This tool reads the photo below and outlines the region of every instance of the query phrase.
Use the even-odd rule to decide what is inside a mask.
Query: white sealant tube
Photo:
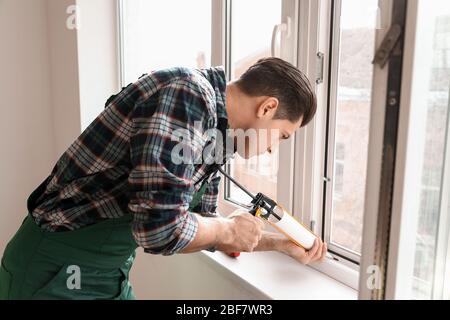
[[[284,209],[282,215],[281,220],[272,223],[276,228],[287,236],[292,241],[293,241],[307,250],[311,249],[313,247],[315,239],[317,238],[310,230],[305,227],[293,217],[288,213]]]

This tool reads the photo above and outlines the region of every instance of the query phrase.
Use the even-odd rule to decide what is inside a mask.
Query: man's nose
[[[267,150],[270,155],[272,152],[272,147],[268,147],[268,148]]]

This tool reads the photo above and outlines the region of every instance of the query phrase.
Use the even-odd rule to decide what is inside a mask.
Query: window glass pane
[[[135,0],[131,1],[123,1],[124,60],[125,72],[125,84],[136,81],[143,73],[147,73],[151,71],[174,66],[195,67],[201,68],[210,66],[211,46],[211,0],[197,0],[193,1],[177,0],[151,1],[147,0]]]
[[[270,48],[272,35],[272,31],[275,25],[281,23],[281,0],[232,0],[231,45],[231,74],[233,79],[237,79],[253,64],[260,58],[271,56]],[[273,157],[266,154],[257,158],[245,160],[238,156],[231,162],[231,173],[234,177],[251,191],[254,193],[262,192],[276,200],[277,169],[277,165],[274,161]],[[245,204],[250,203],[250,198],[230,182],[229,197],[233,200]]]
[[[432,41],[425,47],[420,43],[420,51],[423,55],[423,59],[431,62],[421,76],[430,80],[423,84],[427,86],[426,95],[427,104],[425,107],[427,111],[424,154],[420,203],[417,231],[413,286],[413,297],[419,299],[429,299],[433,297],[433,284],[434,278],[443,276],[434,274],[436,266],[437,256],[436,249],[440,215],[449,213],[450,208],[441,208],[442,197],[446,197],[450,195],[441,195],[444,171],[444,163],[450,160],[445,158],[447,140],[450,81],[450,3],[446,0],[438,0],[431,3],[423,2],[424,10],[420,10],[418,22],[419,26]]]
[[[372,61],[375,49],[375,37],[377,18],[378,0],[342,0],[340,35],[340,43],[338,48],[333,48],[339,55],[335,65],[338,69],[338,80],[336,102],[336,121],[334,125],[335,149],[333,164],[334,169],[333,184],[330,242],[359,254],[361,250],[362,229],[365,193],[369,129],[373,68]]]

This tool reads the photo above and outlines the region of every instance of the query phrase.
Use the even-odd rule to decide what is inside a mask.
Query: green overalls
[[[132,215],[127,214],[121,218],[106,220],[77,230],[64,232],[46,232],[38,226],[30,215],[26,217],[17,233],[6,247],[2,260],[0,271],[0,299],[105,299],[126,300],[135,298],[129,280],[129,273],[133,263],[137,246],[133,236],[131,227]],[[207,184],[203,183],[201,188],[194,196],[189,208],[194,208],[200,200]]]

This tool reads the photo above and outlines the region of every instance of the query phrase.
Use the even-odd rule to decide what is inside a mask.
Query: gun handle
[[[239,257],[240,256],[240,252],[230,252],[232,253],[228,253],[228,256],[235,258]]]

